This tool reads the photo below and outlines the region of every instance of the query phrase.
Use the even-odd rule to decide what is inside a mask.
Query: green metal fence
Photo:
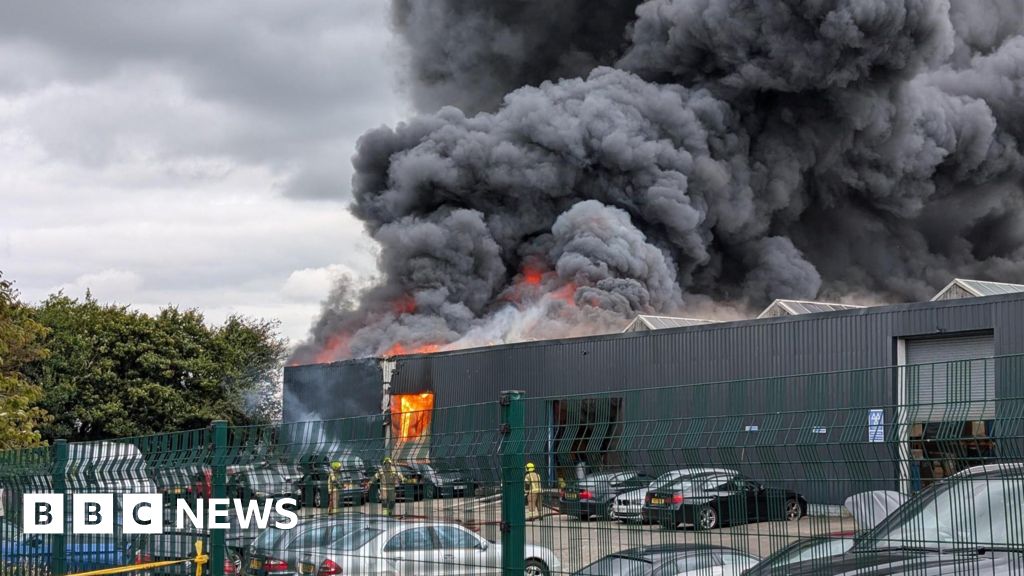
[[[365,574],[665,574],[1024,574],[1024,355],[944,363],[710,383],[667,383],[659,387],[572,396],[527,397],[513,390],[483,404],[434,409],[430,394],[394,401],[392,412],[350,419],[239,427],[217,422],[204,429],[0,453],[0,574],[67,574],[127,565],[134,574],[183,576],[195,572],[196,540],[210,553],[206,573],[259,576]],[[65,494],[66,526],[60,535],[25,535],[23,494]],[[70,525],[75,494],[114,494],[116,520],[109,534],[75,534]],[[219,498],[232,499],[227,506],[266,512],[271,527],[243,526],[236,513],[226,514],[226,528],[195,527],[179,514]],[[123,519],[138,511],[123,508],[121,494],[162,493],[159,534],[131,534]],[[293,512],[296,526],[286,531],[272,526],[287,520]],[[291,497],[297,504],[282,511],[273,505]],[[172,560],[182,563],[154,568],[151,562]]]

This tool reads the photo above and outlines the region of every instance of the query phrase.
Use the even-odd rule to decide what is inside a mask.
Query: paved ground
[[[549,514],[540,520],[529,522],[527,529],[527,542],[552,549],[561,558],[564,572],[569,573],[606,554],[633,547],[670,543],[692,542],[735,547],[763,557],[798,538],[856,529],[851,517],[805,517],[795,522],[767,522],[729,527],[708,531],[694,531],[689,529],[665,530],[657,526],[644,526],[605,520],[583,522],[548,510]],[[399,503],[399,513],[407,517],[460,521],[474,528],[487,538],[500,542],[500,501],[496,499],[460,499],[412,503]],[[379,513],[379,504],[367,504],[355,509],[368,514]]]

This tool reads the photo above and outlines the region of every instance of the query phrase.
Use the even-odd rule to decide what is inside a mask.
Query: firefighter
[[[541,477],[535,470],[535,465],[531,462],[526,464],[526,471],[524,485],[527,502],[527,520],[539,519],[541,515],[540,505],[541,501]]]
[[[341,479],[341,462],[337,461],[331,462],[327,485],[328,493],[328,514],[334,514],[340,506],[339,501],[339,486]]]
[[[382,514],[385,516],[392,516],[394,509],[397,489],[399,485],[405,481],[404,477],[394,465],[390,457],[385,457],[382,462],[381,466],[374,476],[373,481],[378,483],[378,487],[379,499],[382,505]]]

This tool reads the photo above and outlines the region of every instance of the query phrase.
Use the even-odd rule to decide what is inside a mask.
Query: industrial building
[[[637,318],[623,333],[571,339],[527,342],[486,348],[285,368],[285,420],[376,415],[397,395],[430,395],[433,409],[495,401],[502,390],[524,390],[528,398],[544,398],[527,412],[527,425],[536,430],[554,430],[563,424],[566,399],[593,399],[605,407],[597,411],[619,423],[659,420],[675,423],[662,434],[685,436],[696,421],[709,420],[720,440],[726,425],[744,433],[729,441],[743,449],[741,465],[751,476],[773,477],[772,462],[786,462],[789,476],[802,479],[798,487],[812,502],[837,503],[854,491],[879,488],[911,490],[920,486],[920,472],[908,466],[931,434],[962,427],[980,438],[1019,437],[1021,432],[994,429],[1008,411],[1020,411],[1024,391],[1020,355],[1024,355],[1024,286],[956,279],[928,302],[866,307],[812,302],[776,301],[757,319],[723,322]],[[960,360],[965,364],[956,371],[930,369],[930,363]],[[557,433],[549,432],[544,452],[559,452]],[[735,464],[720,450],[708,449],[709,458]],[[1002,454],[1018,453],[1016,446],[1001,446]],[[901,404],[920,407],[898,414]],[[454,424],[434,422],[435,429]],[[921,365],[911,371],[894,368]]]

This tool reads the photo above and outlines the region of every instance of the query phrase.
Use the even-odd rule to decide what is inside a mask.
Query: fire
[[[543,275],[541,271],[530,267],[525,267],[522,274],[524,283],[531,286],[539,286],[541,283]]]
[[[393,395],[391,399],[391,409],[392,415],[391,424],[393,437],[400,442],[405,442],[419,437],[428,432],[431,420],[432,411],[434,406],[434,393]]]
[[[396,315],[409,314],[415,313],[417,306],[414,296],[406,295],[392,303],[392,310]]]
[[[323,346],[316,354],[313,359],[313,363],[327,363],[350,356],[349,347],[351,336],[347,334],[331,334],[327,339]]]
[[[551,293],[551,298],[561,301],[570,306],[575,306],[575,295],[577,288],[576,284],[574,282],[570,282]]]
[[[442,350],[442,346],[439,344],[430,343],[410,348],[400,343],[395,343],[381,355],[385,357],[399,356],[413,354],[424,354],[437,352]]]

